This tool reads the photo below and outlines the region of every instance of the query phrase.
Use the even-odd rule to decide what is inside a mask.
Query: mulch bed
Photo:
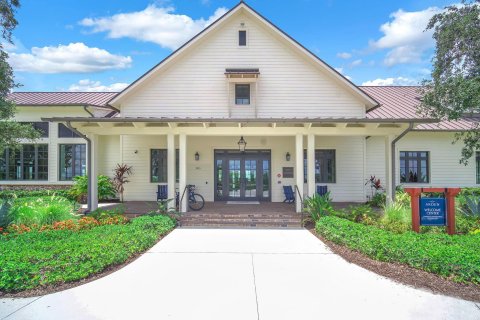
[[[104,277],[122,268],[131,263],[137,259],[147,251],[151,248],[150,246],[146,251],[139,253],[135,254],[123,263],[121,264],[111,266],[106,268],[102,272],[90,275],[86,278],[75,281],[53,285],[45,286],[23,291],[15,293],[5,293],[0,290],[0,298],[19,298],[34,297],[41,296],[54,293],[76,287],[96,280]],[[154,245],[160,241],[176,228],[160,237]]]
[[[402,264],[398,263],[385,262],[374,260],[358,252],[337,244],[325,239],[316,233],[312,224],[306,228],[329,247],[334,252],[349,262],[360,266],[375,273],[393,280],[399,283],[407,285],[416,288],[424,289],[435,294],[441,294],[476,302],[480,302],[480,286],[472,284],[460,284],[441,277],[437,275]]]

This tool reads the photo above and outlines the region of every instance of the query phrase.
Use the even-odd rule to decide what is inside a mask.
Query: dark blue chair
[[[168,199],[168,185],[158,185],[157,188],[157,201],[164,201]]]
[[[294,203],[295,201],[295,195],[292,186],[283,186],[284,193],[285,197],[284,203]]]
[[[323,196],[328,193],[328,188],[325,184],[325,186],[318,186],[316,187],[316,191],[319,196]]]

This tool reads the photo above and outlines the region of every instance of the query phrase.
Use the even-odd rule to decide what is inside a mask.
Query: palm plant
[[[116,189],[120,196],[120,201],[123,202],[124,200],[124,185],[129,182],[128,177],[132,172],[132,166],[130,166],[126,164],[117,164],[116,168],[114,170],[114,174],[113,181]]]

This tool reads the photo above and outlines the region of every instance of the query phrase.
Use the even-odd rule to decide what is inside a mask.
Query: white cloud
[[[88,79],[79,80],[78,83],[70,85],[67,91],[80,92],[118,92],[122,90],[128,86],[128,83],[113,83],[109,85],[104,85],[99,81],[95,81]]]
[[[82,43],[71,43],[66,45],[39,47],[33,47],[30,53],[23,53],[9,52],[9,61],[15,71],[31,72],[38,73],[81,73],[98,72],[113,69],[122,69],[130,67],[132,60],[130,56],[124,56],[112,54],[105,50],[93,47],[89,47]]]
[[[356,59],[358,60],[354,60],[350,65],[351,67],[355,67],[361,65],[362,63],[362,59]]]
[[[340,52],[342,53],[337,53],[337,57],[344,59],[349,59],[353,56],[352,55],[351,53],[344,52]]]
[[[384,61],[385,65],[390,66],[403,63],[415,63],[420,62],[423,54],[426,50],[434,46],[434,42],[432,37],[433,31],[431,30],[424,32],[425,29],[431,17],[435,14],[441,12],[441,9],[434,7],[430,7],[420,11],[407,12],[400,9],[390,15],[391,20],[380,27],[381,31],[384,35],[379,39],[370,43],[370,47],[374,49],[390,49],[386,56]]]
[[[374,80],[367,81],[362,83],[363,86],[385,86],[394,85],[401,86],[414,85],[418,85],[418,81],[409,78],[403,77],[397,77],[395,78],[392,77],[388,78],[378,78]]]
[[[174,14],[174,7],[158,7],[155,5],[150,5],[142,11],[127,13],[116,14],[110,17],[92,18],[86,18],[79,22],[80,24],[87,27],[91,27],[93,32],[107,32],[109,38],[118,38],[127,37],[147,42],[152,42],[166,48],[173,49],[177,48],[227,12],[227,9],[223,8],[217,9],[214,14],[207,19],[202,18],[195,20],[186,15],[178,14]]]

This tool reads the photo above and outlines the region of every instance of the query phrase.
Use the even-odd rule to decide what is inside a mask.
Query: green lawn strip
[[[415,268],[431,272],[458,282],[480,284],[480,235],[459,235],[451,236],[444,234],[419,234],[411,232],[400,234],[394,233],[374,227],[353,222],[333,216],[327,216],[320,219],[316,224],[316,230],[318,234],[331,241],[362,253],[374,259],[382,261],[403,263]]]
[[[13,292],[49,285],[53,285],[82,279],[99,272],[110,266],[120,264],[124,262],[133,255],[144,251],[153,245],[160,237],[174,228],[175,222],[167,216],[147,216],[134,219],[129,223],[124,225],[106,225],[87,230],[76,231],[66,230],[57,230],[41,232],[32,232],[6,237],[0,236],[0,291]]]

